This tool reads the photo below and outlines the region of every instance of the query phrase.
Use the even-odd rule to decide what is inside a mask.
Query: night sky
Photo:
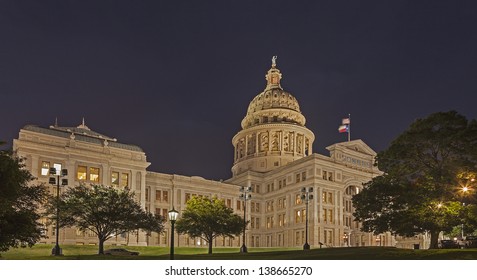
[[[78,126],[84,117],[88,127],[97,132],[117,138],[118,142],[138,145],[143,148],[151,165],[148,170],[169,173],[200,176],[210,179],[226,179],[231,177],[230,169],[233,163],[232,137],[237,133],[250,101],[266,87],[265,74],[270,69],[272,56],[277,55],[277,68],[284,74],[280,85],[296,97],[307,120],[306,126],[315,133],[314,152],[328,155],[325,146],[346,140],[346,134],[339,134],[337,130],[342,118],[351,113],[352,139],[361,139],[376,151],[381,151],[414,120],[439,111],[455,110],[470,119],[477,118],[477,1],[345,1],[341,0],[319,1],[188,1],[182,0],[156,1],[65,1],[44,1],[0,0],[0,137],[9,147],[23,125],[33,124],[45,127],[54,124],[56,117],[60,126]]]

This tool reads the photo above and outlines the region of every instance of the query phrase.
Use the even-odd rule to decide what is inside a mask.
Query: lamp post
[[[308,187],[310,188],[303,187],[301,191],[302,192],[301,197],[301,199],[305,201],[306,206],[305,215],[306,213],[305,220],[306,223],[305,228],[305,243],[303,247],[304,250],[308,250],[310,249],[310,245],[308,243],[308,204],[309,200],[313,199],[313,187]]]
[[[56,239],[55,246],[52,250],[52,255],[58,256],[62,255],[62,250],[59,245],[59,211],[59,206],[60,198],[59,200],[60,188],[60,177],[64,177],[68,175],[67,169],[64,169],[58,170],[54,167],[50,167],[49,172],[50,176],[54,176],[49,178],[49,183],[57,186],[56,207],[56,227],[55,231]],[[66,179],[61,179],[61,184],[62,186],[66,186],[68,184],[68,180]],[[56,178],[54,177],[56,174]]]
[[[467,193],[469,190],[470,189],[466,186],[465,185],[462,189],[462,190],[464,197],[464,201],[462,202],[462,206],[466,207],[465,206],[465,200]],[[464,223],[462,223],[461,226],[461,237],[462,239],[460,240],[464,240]]]
[[[174,225],[177,219],[178,215],[178,211],[175,210],[173,206],[173,209],[168,212],[168,216],[171,223],[171,235],[170,254],[170,260],[174,260]]]
[[[248,193],[252,191],[252,189],[249,185],[249,187],[241,187],[240,189],[241,195],[240,193],[239,199],[244,201],[244,207],[243,205],[244,210],[244,214],[243,221],[244,219],[243,228],[243,243],[240,249],[240,252],[243,253],[247,253],[248,251],[245,243],[246,237],[245,233],[246,229],[246,202],[251,199],[251,194]]]

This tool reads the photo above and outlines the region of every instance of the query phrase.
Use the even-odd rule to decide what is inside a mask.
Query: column
[[[146,180],[145,175],[146,177],[146,172],[142,172],[138,171],[137,173],[137,177],[138,181],[141,191],[141,201],[144,201],[144,206],[143,206],[145,209],[145,202],[146,204],[145,198],[146,184]],[[140,246],[147,246],[147,239],[146,232],[139,230],[139,235],[137,241],[137,245]],[[149,193],[149,199],[151,199],[153,193]]]

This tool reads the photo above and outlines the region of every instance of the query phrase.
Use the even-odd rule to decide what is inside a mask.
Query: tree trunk
[[[430,231],[430,244],[429,249],[437,249],[438,247],[438,239],[440,231],[434,230],[435,231]]]
[[[212,244],[213,246],[212,242],[209,242],[208,245],[208,254],[212,254]]]
[[[212,252],[213,238],[214,237],[210,236],[207,238],[208,246],[208,254],[212,254]]]
[[[104,253],[104,242],[106,241],[101,238],[99,238],[99,250],[98,254],[101,255],[105,254]]]

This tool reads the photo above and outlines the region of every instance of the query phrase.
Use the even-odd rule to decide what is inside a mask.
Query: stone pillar
[[[254,154],[255,156],[258,155],[259,151],[259,137],[260,133],[258,132],[256,132],[255,135],[255,152]]]

